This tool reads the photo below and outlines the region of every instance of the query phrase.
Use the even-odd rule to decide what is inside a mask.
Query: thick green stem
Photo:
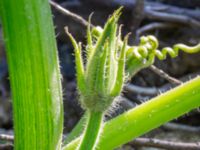
[[[8,60],[10,81],[11,81],[12,98],[14,121],[14,132],[15,136],[14,147],[17,150],[60,150],[63,125],[63,111],[60,75],[54,29],[48,0],[0,0],[0,11],[2,22],[6,47],[6,52]]]
[[[86,126],[82,139],[80,143],[80,146],[76,149],[79,150],[94,150],[96,149],[96,145],[99,139],[100,134],[102,125],[103,117],[103,113],[101,112],[94,112],[88,111],[87,114],[87,122]]]
[[[190,111],[191,110],[200,106],[200,77],[198,77],[190,81],[157,97],[145,103],[144,103],[137,107],[128,111],[106,123],[105,122],[104,128],[102,132],[102,135],[97,145],[98,150],[111,150],[137,137],[142,135],[151,130],[161,125]],[[65,150],[75,150],[81,138],[77,138],[62,149]]]

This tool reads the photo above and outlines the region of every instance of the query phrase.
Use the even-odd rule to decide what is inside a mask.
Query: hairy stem
[[[15,1],[11,0],[0,0],[0,11],[2,22],[6,47],[6,52],[8,60],[10,81],[11,82],[12,98],[14,121],[14,132],[15,136],[14,145],[15,150],[59,150],[61,146],[61,141],[63,126],[63,108],[60,75],[54,29],[50,7],[47,0],[19,0]]]
[[[87,122],[86,126],[82,139],[80,143],[80,147],[79,145],[78,150],[94,150],[96,149],[96,145],[99,139],[100,134],[101,130],[102,123],[103,119],[103,113],[101,112],[94,112],[88,111],[87,114]]]
[[[132,109],[113,119],[105,123],[102,133],[102,135],[97,145],[97,150],[110,150],[115,148],[137,137],[142,135],[151,130],[165,123],[186,113],[195,108],[200,107],[200,99],[199,101],[200,93],[200,77],[197,78],[183,84],[178,87],[171,90],[145,103],[144,103],[137,107]],[[73,141],[63,148],[63,150],[73,150],[78,146],[76,145],[80,142],[80,138],[78,138]]]

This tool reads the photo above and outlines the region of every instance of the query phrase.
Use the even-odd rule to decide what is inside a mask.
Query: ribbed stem
[[[14,131],[15,137],[14,146],[15,150],[60,150],[63,125],[63,111],[60,75],[54,29],[48,0],[0,0],[0,13],[2,18],[2,22],[6,47],[6,52],[8,60],[10,81],[11,82],[12,98],[14,121]]]
[[[103,113],[101,112],[94,112],[88,111],[87,114],[87,122],[85,130],[79,147],[78,146],[77,150],[94,150],[96,149],[96,145],[100,135],[101,129],[103,118]]]

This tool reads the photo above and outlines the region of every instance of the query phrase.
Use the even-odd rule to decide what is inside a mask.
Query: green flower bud
[[[92,111],[101,112],[105,111],[112,103],[115,97],[119,95],[123,86],[125,73],[124,74],[125,62],[125,50],[127,43],[127,36],[125,39],[122,46],[118,44],[117,39],[117,22],[120,15],[120,9],[118,9],[108,20],[104,27],[104,28],[100,35],[97,36],[95,32],[91,32],[90,27],[88,27],[87,34],[87,42],[86,51],[87,57],[85,66],[84,67],[81,51],[81,46],[77,44],[77,43],[72,36],[67,30],[67,32],[71,40],[75,50],[75,58],[76,68],[77,82],[78,88],[80,95],[80,101],[83,108],[88,109]]]

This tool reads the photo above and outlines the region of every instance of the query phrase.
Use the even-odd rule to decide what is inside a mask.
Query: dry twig
[[[14,140],[14,139],[13,135],[1,134],[0,135],[0,140],[5,141],[9,141],[13,142]]]
[[[129,145],[136,146],[137,146],[154,147],[167,149],[168,150],[200,150],[200,143],[192,143],[174,142],[162,140],[150,138],[136,138],[135,140],[129,143]]]
[[[156,96],[158,93],[159,95],[159,90],[157,88],[149,87],[143,87],[131,84],[128,84],[124,86],[125,91],[128,91],[132,93],[143,94],[141,95]]]
[[[152,65],[149,67],[150,69],[151,70],[158,75],[165,79],[169,81],[170,83],[179,85],[183,83],[181,81],[177,79],[172,77],[166,73],[162,70],[157,68],[156,66]]]
[[[85,26],[88,26],[89,24],[89,22],[84,19],[80,16],[64,8],[58,4],[52,1],[49,1],[50,4],[56,9],[60,12],[64,14],[65,15],[70,17],[81,24]],[[93,26],[92,24],[91,26]]]

